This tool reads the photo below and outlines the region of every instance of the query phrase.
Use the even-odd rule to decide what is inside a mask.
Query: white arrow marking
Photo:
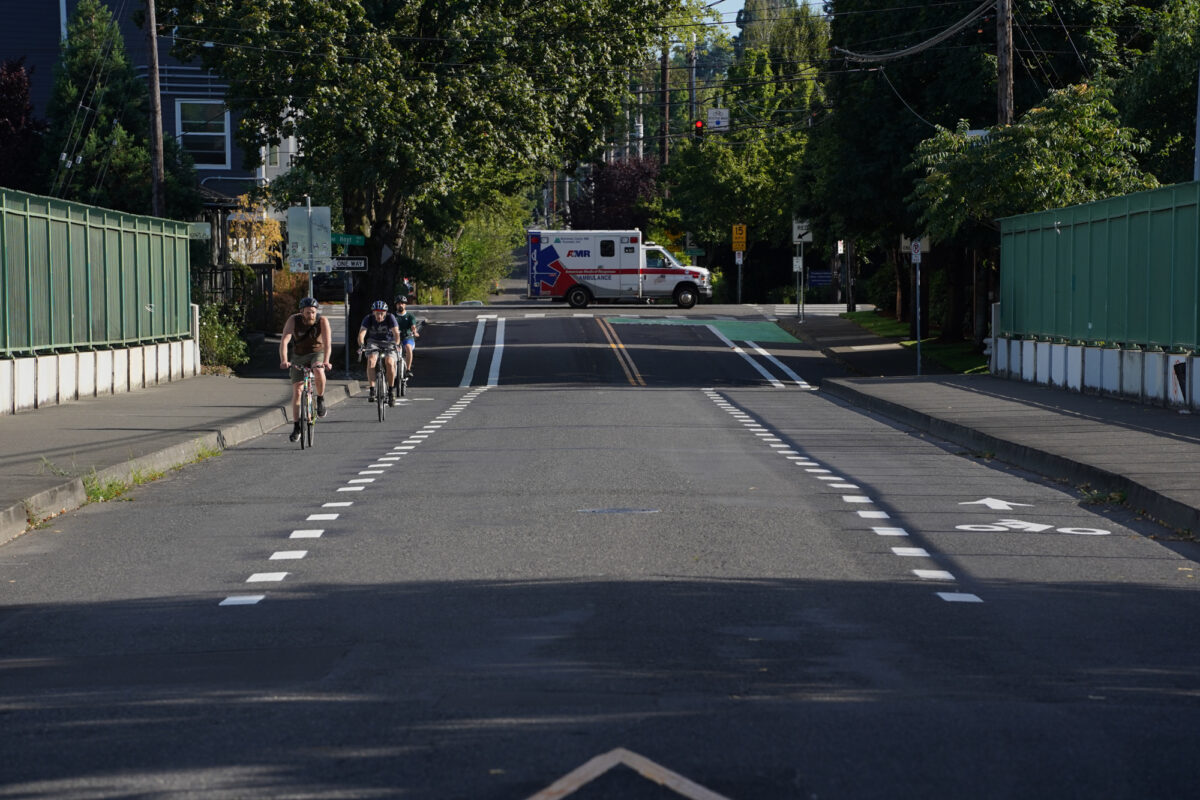
[[[979,504],[984,505],[993,510],[1011,510],[1016,506],[1032,507],[1030,504],[1016,503],[988,497],[990,498],[984,498],[978,501],[964,502],[958,504],[963,505],[970,505]]]
[[[709,790],[634,752],[621,748],[616,749],[595,757],[543,790],[531,796],[528,800],[557,800],[570,795],[615,767],[624,764],[652,782],[665,787],[688,800],[729,800],[723,796]]]

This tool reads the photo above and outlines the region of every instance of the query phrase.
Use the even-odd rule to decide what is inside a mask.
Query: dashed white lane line
[[[289,573],[285,572],[266,572],[262,573],[257,573],[253,574],[247,579],[246,583],[271,582],[279,582],[284,580]]]
[[[265,599],[265,595],[234,595],[224,599],[218,604],[221,606],[234,606],[253,605],[258,603]]]
[[[289,537],[293,539],[320,538],[323,534],[325,529],[298,529],[292,531]]]
[[[912,573],[923,580],[950,581],[956,580],[952,573],[942,570],[912,569]]]
[[[488,387],[483,387],[469,393],[452,407],[451,412],[442,414],[396,447],[387,455],[373,458],[367,469],[358,471],[359,476],[383,475],[385,469],[391,467],[418,445],[423,443],[482,393]],[[231,595],[220,601],[219,606],[243,606],[259,604],[267,595]],[[291,572],[258,572],[247,578],[246,583],[281,583]],[[377,481],[376,477],[357,477],[349,480],[347,486],[336,488],[337,492],[360,492]],[[308,550],[279,550],[269,556],[269,561],[301,560],[307,557]],[[326,530],[322,528],[301,528],[290,531],[288,539],[320,539]],[[306,521],[334,521],[339,519],[341,513],[327,512],[307,514]],[[322,508],[350,508],[354,501],[343,500],[322,503]]]
[[[981,603],[985,602],[981,598],[974,594],[968,593],[942,592],[936,594],[943,600],[949,602],[974,603]]]
[[[809,457],[801,455],[769,428],[724,399],[711,387],[702,390],[716,406],[723,409],[739,422],[760,441],[779,453],[830,488],[854,491],[861,491],[861,487],[823,467]],[[910,572],[921,580],[954,582],[958,579],[950,571],[930,569],[914,569]],[[905,558],[930,558],[934,557],[923,547],[891,547],[894,556]],[[936,596],[947,602],[984,602],[977,595],[960,592],[938,592]],[[909,533],[904,528],[877,526],[870,529],[877,535],[892,537],[908,537]],[[842,502],[851,505],[874,505],[874,500],[866,494],[843,494],[841,498]],[[855,512],[862,519],[882,520],[891,518],[886,511],[875,509],[860,509]]]

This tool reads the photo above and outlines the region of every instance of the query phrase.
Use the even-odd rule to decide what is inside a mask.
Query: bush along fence
[[[200,366],[195,342],[196,312],[191,304],[187,223],[134,215],[0,188],[0,414],[102,394],[126,391],[197,374]]]
[[[1200,182],[1192,182],[1083,205],[1001,219],[1001,299],[993,318],[992,372],[998,375],[1070,389],[1123,397],[1153,404],[1200,410]]]

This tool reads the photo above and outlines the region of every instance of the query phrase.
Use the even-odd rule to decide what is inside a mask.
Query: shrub
[[[211,303],[200,306],[200,319],[199,344],[202,366],[230,368],[246,363],[249,359],[246,342],[241,338],[240,325],[241,316],[240,309],[224,304]]]

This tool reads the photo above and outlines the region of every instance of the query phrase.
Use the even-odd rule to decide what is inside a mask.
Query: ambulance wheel
[[[575,285],[566,294],[566,300],[569,305],[574,308],[585,308],[590,301],[590,293],[583,286]]]
[[[682,286],[676,289],[674,297],[676,303],[680,308],[689,309],[696,305],[698,298],[695,288],[691,286]]]

